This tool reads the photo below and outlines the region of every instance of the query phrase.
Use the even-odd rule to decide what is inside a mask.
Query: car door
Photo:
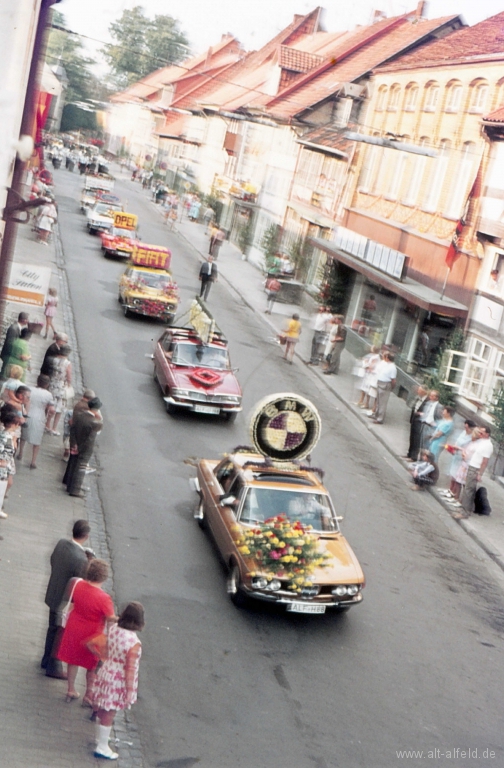
[[[155,375],[164,393],[169,388],[171,379],[170,370],[170,356],[173,351],[173,337],[171,331],[166,331],[157,342],[154,355]]]
[[[225,562],[228,563],[231,555],[237,552],[235,541],[237,537],[237,520],[240,508],[245,492],[245,485],[243,479],[237,473],[230,481],[224,500],[229,502],[224,504],[222,500],[219,504],[219,513],[215,518],[215,536],[220,551]]]

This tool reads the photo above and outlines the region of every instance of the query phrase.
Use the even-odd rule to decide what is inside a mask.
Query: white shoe
[[[99,751],[97,747],[94,752],[94,756],[100,758],[111,760],[118,760],[119,754],[115,752],[109,747],[107,747],[106,751]]]
[[[2,510],[0,510],[0,518],[4,519],[7,518],[8,518],[8,514],[6,513]]]
[[[447,490],[441,490],[440,492],[439,490],[440,495],[447,496],[445,497],[453,498],[453,495],[451,491]]]

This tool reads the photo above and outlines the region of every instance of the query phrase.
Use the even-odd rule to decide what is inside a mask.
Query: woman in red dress
[[[85,580],[70,580],[68,590],[73,589],[72,601],[73,607],[69,615],[57,654],[58,659],[68,664],[68,687],[66,701],[69,702],[80,697],[75,688],[75,683],[78,667],[86,668],[86,692],[82,702],[91,706],[92,690],[97,662],[96,656],[88,650],[86,643],[89,639],[98,635],[103,632],[107,621],[116,620],[112,599],[102,590],[102,586],[108,577],[108,564],[102,560],[95,559],[90,562]]]

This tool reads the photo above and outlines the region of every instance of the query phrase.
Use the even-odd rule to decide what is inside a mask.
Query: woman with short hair
[[[67,387],[70,387],[72,382],[72,368],[69,357],[72,350],[70,346],[64,344],[59,348],[57,356],[52,359],[52,366],[49,387],[49,391],[52,395],[54,399],[54,408],[52,412],[48,417],[46,423],[46,431],[55,436],[60,436],[57,427],[62,413],[66,410],[67,402]]]
[[[18,456],[20,460],[23,458],[24,447],[27,442],[32,446],[32,457],[30,466],[31,470],[36,468],[36,461],[45,430],[46,421],[54,412],[54,401],[53,396],[48,390],[50,378],[43,374],[39,374],[36,387],[31,388],[29,417],[26,422],[21,431],[21,437]]]

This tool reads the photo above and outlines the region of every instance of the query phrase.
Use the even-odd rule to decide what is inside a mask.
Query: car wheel
[[[177,407],[171,403],[166,403],[166,410],[168,414],[172,416],[176,415],[177,411]],[[169,392],[168,393],[167,391],[166,396],[168,396]]]
[[[96,235],[96,230],[93,228],[89,228],[89,234],[94,235]]]
[[[236,412],[229,412],[225,413],[225,418],[227,422],[232,423],[236,420],[237,414],[238,412],[234,411]]]
[[[130,317],[131,313],[128,307],[124,303],[123,308],[123,313],[125,317]]]
[[[203,499],[201,498],[198,504],[198,506],[194,516],[198,523],[201,529],[206,529],[207,525],[207,521],[205,512],[204,503]]]
[[[231,600],[235,606],[240,607],[244,606],[246,601],[246,597],[243,591],[239,567],[235,564],[233,564],[227,579],[227,592]]]

